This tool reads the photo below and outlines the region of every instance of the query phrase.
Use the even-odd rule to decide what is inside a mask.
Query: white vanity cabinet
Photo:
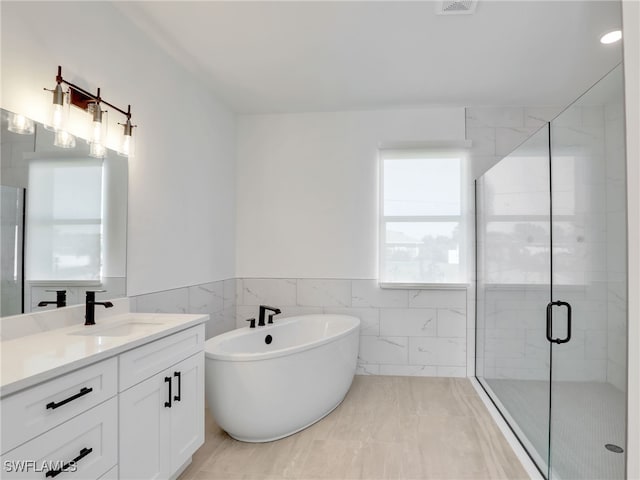
[[[119,395],[119,476],[121,480],[136,479],[166,479],[172,477],[190,458],[195,451],[204,441],[204,326],[200,325],[174,335],[146,345],[121,355],[120,362],[121,370],[120,383],[123,390]],[[172,364],[178,357],[183,360]]]
[[[159,318],[153,323],[159,330],[173,320],[177,325],[163,336],[156,334],[151,341],[139,336],[132,342],[120,341],[116,335],[111,342],[118,345],[111,355],[105,355],[104,343],[111,340],[79,339],[74,329],[70,334],[52,332],[41,344],[45,346],[55,344],[45,352],[76,352],[95,344],[102,350],[101,360],[92,362],[77,356],[75,365],[64,368],[64,373],[46,375],[46,370],[38,377],[23,377],[29,382],[24,388],[6,391],[0,400],[1,429],[0,458],[0,479],[117,480],[169,479],[177,475],[204,441],[204,364],[205,316],[177,315],[169,319]],[[15,350],[14,357],[32,345],[27,337],[22,348],[6,344]],[[24,364],[37,361],[32,357],[24,355]],[[69,346],[72,341],[77,341],[78,348]],[[189,324],[178,330],[181,321]]]

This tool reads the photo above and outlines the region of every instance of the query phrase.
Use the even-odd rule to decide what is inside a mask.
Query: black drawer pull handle
[[[181,372],[174,372],[174,376],[178,378],[178,394],[173,397],[175,401],[181,401]]]
[[[62,468],[55,470],[50,470],[46,472],[45,477],[55,477],[67,469],[72,463],[76,463],[83,458],[92,452],[94,450],[91,448],[83,448],[80,452],[80,454],[75,458],[71,462],[64,464]]]
[[[168,383],[168,388],[169,386],[168,393],[168,401],[164,403],[164,407],[168,407],[171,408],[172,404],[171,405],[172,399],[172,382],[171,377],[165,377],[164,379],[165,383]]]
[[[57,403],[55,402],[51,402],[46,405],[46,409],[55,409],[68,403],[89,393],[94,390],[91,388],[83,387],[80,392],[68,398]]]

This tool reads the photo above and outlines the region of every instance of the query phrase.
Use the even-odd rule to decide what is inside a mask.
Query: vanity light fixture
[[[132,132],[135,125],[131,125],[131,106],[125,111],[106,101],[101,97],[99,87],[95,95],[80,87],[63,79],[60,65],[56,77],[56,87],[52,90],[44,89],[53,92],[51,124],[51,129],[56,131],[56,141],[53,143],[60,147],[68,143],[73,136],[65,132],[66,117],[65,112],[69,105],[73,105],[87,112],[90,116],[90,129],[88,142],[90,147],[90,155],[99,158],[104,158],[106,151],[106,145],[107,123],[105,115],[108,110],[102,110],[105,106],[120,113],[126,117],[126,122],[120,125],[124,126],[123,136],[118,153],[131,157],[133,152],[132,148],[133,142]],[[69,87],[67,91],[63,91],[62,84]],[[73,138],[73,146],[75,146],[75,138]]]
[[[44,88],[48,91],[52,92],[52,102],[50,106],[49,119],[48,123],[45,124],[45,128],[48,130],[56,131],[64,129],[67,121],[69,104],[69,91],[63,91],[62,84],[61,68],[59,67],[57,76],[56,77],[56,86],[52,90]]]
[[[75,148],[76,142],[75,136],[71,134],[64,130],[59,130],[55,132],[54,141],[54,145],[61,148]]]
[[[90,147],[89,155],[98,158],[103,158],[106,153],[106,148],[104,144],[106,137],[107,122],[103,120],[103,116],[107,111],[103,111],[100,102],[100,90],[98,87],[97,94],[97,101],[88,105],[87,110],[91,116],[91,123],[88,142]]]
[[[611,44],[621,40],[622,36],[622,34],[621,30],[614,30],[605,34],[600,38],[600,42],[603,44]]]
[[[131,106],[128,104],[127,119],[125,123],[118,123],[124,127],[123,136],[119,146],[118,152],[120,155],[127,156],[131,158],[135,155],[135,144],[134,139],[132,134],[133,128],[137,125],[132,125],[130,118],[131,117],[130,110]]]
[[[34,121],[20,114],[10,113],[8,119],[8,130],[14,133],[21,134],[33,134],[35,130],[35,126]]]

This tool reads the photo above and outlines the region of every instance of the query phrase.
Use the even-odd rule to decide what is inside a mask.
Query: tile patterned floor
[[[601,382],[553,381],[553,391],[551,460],[553,472],[552,477],[564,479],[599,480],[625,479],[625,455],[608,451],[604,445],[609,443],[626,448],[625,442],[626,426],[626,394],[610,384]],[[491,389],[507,411],[525,434],[544,462],[540,467],[546,471],[549,441],[549,383],[541,381],[498,379],[485,379]]]
[[[193,462],[181,476],[180,480],[210,480],[343,479],[525,479],[527,475],[470,383],[468,379],[376,376],[356,376],[350,391],[341,405],[324,419],[299,433],[278,441],[260,444],[241,443],[231,438],[217,426],[211,416],[207,414],[205,443],[193,457]]]

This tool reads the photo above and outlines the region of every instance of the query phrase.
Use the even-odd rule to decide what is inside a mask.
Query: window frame
[[[380,288],[393,289],[402,289],[406,288],[419,289],[465,289],[471,284],[467,282],[406,282],[392,281],[383,277],[385,270],[386,228],[387,223],[414,223],[418,222],[429,223],[458,222],[460,228],[460,237],[459,262],[462,271],[460,277],[467,279],[469,274],[469,263],[472,259],[471,249],[468,244],[470,231],[468,223],[469,219],[469,208],[468,204],[470,195],[467,170],[467,153],[461,148],[425,148],[378,148],[379,191],[378,200],[378,283]],[[402,159],[405,158],[445,158],[458,159],[460,163],[460,215],[417,215],[405,216],[391,215],[385,216],[384,211],[385,195],[384,197],[385,174],[384,165],[386,160]]]

